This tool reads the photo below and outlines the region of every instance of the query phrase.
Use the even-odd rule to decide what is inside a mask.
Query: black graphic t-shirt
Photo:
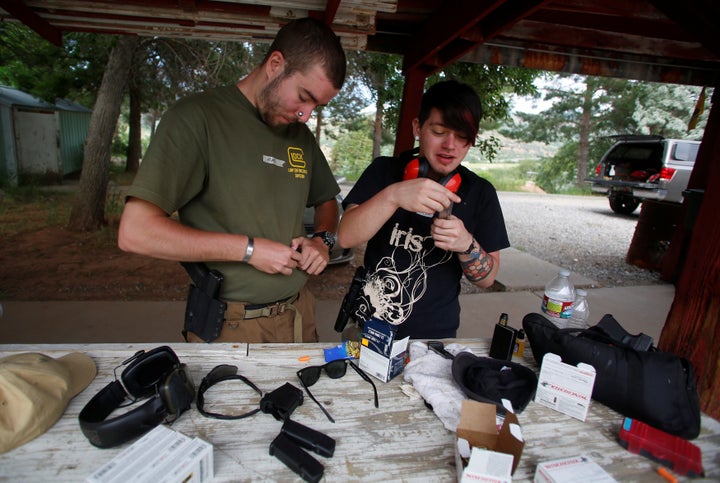
[[[409,336],[414,339],[422,339],[455,337],[459,323],[460,308],[459,304],[460,282],[463,273],[456,253],[436,248],[430,234],[432,216],[399,209],[367,243],[364,262],[367,272],[366,282],[357,306],[356,318],[361,321],[376,318],[398,326],[398,338]],[[458,195],[463,201],[454,205],[452,213],[460,219],[485,251],[492,252],[508,247],[509,243],[502,213],[495,189],[490,183],[461,165],[458,170],[462,180]],[[344,206],[363,203],[389,185],[400,181],[407,157],[379,157],[368,167],[345,199]]]

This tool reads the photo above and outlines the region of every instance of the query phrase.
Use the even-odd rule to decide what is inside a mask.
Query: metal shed
[[[63,176],[80,170],[82,166],[83,146],[89,123],[91,110],[64,100],[51,104],[22,91],[6,86],[0,86],[0,179],[14,185],[25,183],[31,180],[42,182],[62,182]]]
[[[55,104],[57,111],[58,123],[60,131],[60,152],[62,164],[62,170],[63,176],[81,171],[83,163],[83,156],[84,144],[90,121],[92,110],[78,104],[62,99],[58,99]]]

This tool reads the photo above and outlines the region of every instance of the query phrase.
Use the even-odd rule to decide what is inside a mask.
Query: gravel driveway
[[[522,192],[498,192],[510,240],[511,246],[551,263],[571,270],[598,282],[603,287],[647,285],[667,283],[659,279],[659,273],[639,268],[624,262],[634,234],[640,210],[631,215],[618,215],[610,209],[607,198],[602,196],[577,196]],[[463,293],[471,293],[480,291],[462,279]],[[343,197],[351,189],[352,183],[341,183]]]
[[[642,269],[625,263],[625,257],[630,246],[638,219],[640,208],[633,215],[618,215],[610,210],[607,198],[599,196],[579,196],[557,195],[517,192],[498,192],[512,248],[522,250],[550,263],[569,269],[597,281],[603,287],[645,285],[666,283],[659,279],[660,273]]]

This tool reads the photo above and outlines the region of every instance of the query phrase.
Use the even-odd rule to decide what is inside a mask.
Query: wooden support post
[[[691,180],[691,184],[699,179],[695,174],[696,168],[707,174],[701,178],[707,182],[691,236],[685,261],[680,274],[674,300],[657,346],[662,350],[675,353],[690,360],[695,372],[702,410],[714,418],[720,418],[720,338],[720,243],[720,209],[720,141],[720,95],[716,87],[712,108]]]
[[[397,157],[401,152],[411,149],[414,145],[414,138],[412,128],[412,120],[418,116],[426,77],[421,71],[415,69],[405,73],[405,81],[401,106],[399,116],[397,133],[394,153]]]

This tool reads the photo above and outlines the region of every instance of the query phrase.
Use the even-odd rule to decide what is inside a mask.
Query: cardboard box
[[[565,458],[538,463],[534,478],[534,483],[572,483],[580,481],[587,483],[611,483],[617,481],[611,476],[601,467],[585,454],[573,457]]]
[[[595,367],[584,363],[573,366],[562,362],[560,356],[548,352],[543,358],[535,398],[535,402],[585,422],[589,408],[596,375]]]
[[[212,445],[198,438],[190,438],[163,425],[159,425],[85,479],[87,483],[127,483],[131,482],[154,483],[177,483],[184,482],[202,483],[211,481],[214,476],[213,453]]]
[[[371,319],[365,322],[361,342],[359,364],[360,368],[382,381],[387,382],[402,372],[405,366],[409,337],[395,341],[397,327],[376,319]]]
[[[491,451],[473,447],[470,458],[467,465],[463,471],[459,481],[462,483],[479,482],[494,483],[510,483],[512,480],[512,475],[513,456],[508,454]]]
[[[516,415],[510,412],[507,413],[499,430],[498,425],[495,405],[469,400],[463,400],[462,404],[460,421],[457,428],[457,438],[466,440],[472,449],[469,461],[466,465],[456,446],[456,464],[459,481],[511,481],[511,476],[519,464],[524,446],[520,425]]]

